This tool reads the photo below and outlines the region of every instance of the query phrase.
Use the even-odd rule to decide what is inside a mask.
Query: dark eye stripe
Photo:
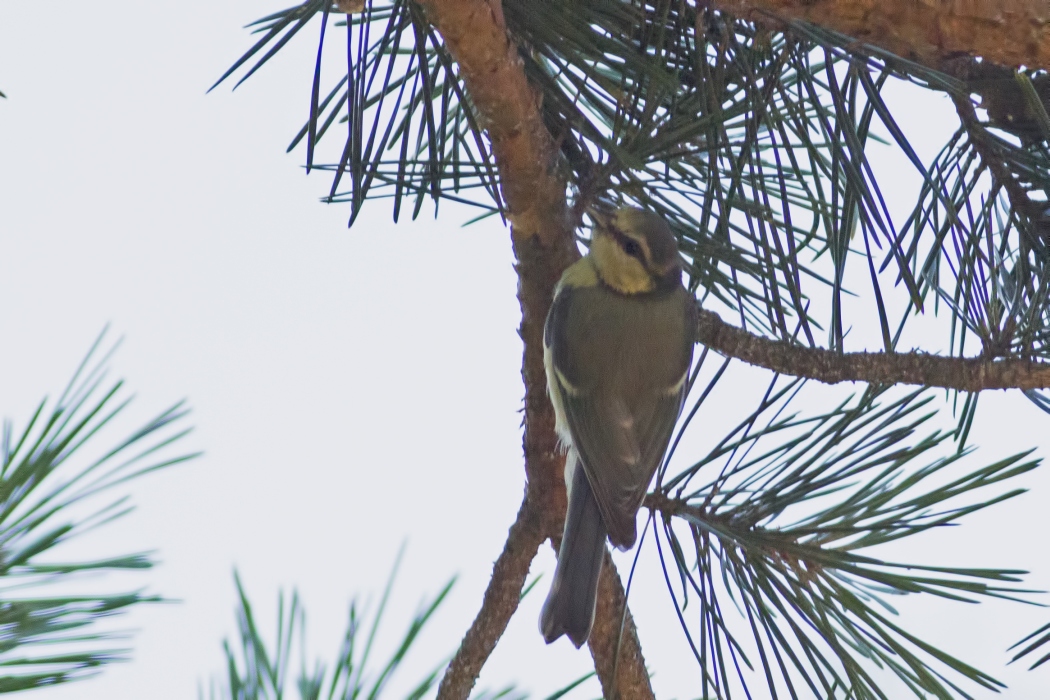
[[[643,246],[633,239],[614,227],[610,227],[610,231],[612,232],[618,243],[625,253],[639,260],[644,264],[646,262],[645,257],[645,252]]]

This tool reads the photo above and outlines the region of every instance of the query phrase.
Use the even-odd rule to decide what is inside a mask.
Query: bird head
[[[594,209],[590,211],[595,223],[589,254],[599,277],[603,283],[619,293],[629,295],[650,293],[675,288],[681,281],[681,260],[678,253],[677,242],[665,220],[655,213],[632,207],[625,207],[608,214]]]

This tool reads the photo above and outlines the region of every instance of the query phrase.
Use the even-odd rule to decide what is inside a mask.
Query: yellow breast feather
[[[556,293],[564,287],[575,288],[593,287],[598,285],[599,281],[598,275],[593,261],[589,256],[585,256],[565,270],[557,286]]]

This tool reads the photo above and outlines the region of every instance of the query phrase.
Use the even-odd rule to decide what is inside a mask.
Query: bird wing
[[[643,305],[623,299],[604,299],[602,304],[589,303],[585,295],[605,293],[595,288],[562,290],[555,302],[546,339],[551,351],[560,408],[614,545],[628,549],[636,539],[636,514],[670,440],[684,398],[685,376],[691,361],[693,331],[691,294],[688,303],[670,299],[660,304]],[[616,314],[614,321],[595,315]]]
[[[621,399],[595,394],[564,397],[564,405],[574,444],[587,475],[613,544],[624,549],[633,546],[636,538],[636,515],[653,476],[660,464],[674,428],[681,403],[681,396],[651,397],[630,407]]]

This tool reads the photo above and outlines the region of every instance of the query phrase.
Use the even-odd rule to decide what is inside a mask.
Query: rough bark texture
[[[566,200],[566,183],[556,170],[557,156],[554,142],[543,124],[537,94],[527,82],[517,50],[507,36],[500,3],[481,0],[426,0],[422,5],[456,61],[480,122],[491,142],[500,177],[501,192],[512,226],[512,237],[519,278],[519,300],[522,311],[521,335],[524,345],[522,376],[525,387],[524,449],[531,496],[537,505],[554,502],[555,520],[564,515],[563,457],[557,454],[553,410],[547,398],[542,356],[543,324],[552,299],[554,286],[564,269],[578,258]]]
[[[441,681],[438,691],[438,698],[467,698],[472,689],[484,663],[492,652],[516,609],[532,561],[546,536],[539,513],[526,496],[519,511],[516,521],[511,528],[503,551],[494,565],[492,575],[484,596],[481,610],[470,627]]]
[[[532,544],[535,526],[543,537],[559,538],[565,513],[564,458],[557,449],[553,409],[547,397],[543,355],[543,327],[557,281],[564,269],[578,258],[566,196],[566,180],[558,173],[556,147],[541,118],[538,95],[526,80],[517,49],[507,35],[499,0],[422,0],[422,4],[456,62],[479,121],[490,141],[500,176],[501,193],[509,219],[519,279],[519,300],[522,312],[520,332],[524,346],[522,373],[525,389],[524,450],[528,483],[527,496],[504,552],[497,563],[482,609],[449,667],[438,696],[441,700],[467,698],[481,669],[517,607],[517,597],[536,549]],[[608,575],[600,594],[596,628],[618,627],[624,598],[619,582]],[[633,640],[633,653],[617,665],[620,687],[648,687],[648,678],[631,620],[624,635]],[[612,664],[603,662],[595,668],[604,686],[611,683]],[[610,651],[594,651],[596,659],[608,659]],[[652,698],[651,691],[625,697]],[[591,635],[605,646],[608,638]],[[603,616],[615,615],[615,624]],[[513,542],[520,533],[521,543]]]
[[[952,358],[919,352],[905,353],[844,353],[798,346],[753,335],[723,322],[716,313],[701,310],[697,340],[720,354],[787,375],[804,377],[831,384],[847,381],[857,381],[882,384],[906,384],[948,388],[968,392],[992,389],[1037,389],[1050,387],[1050,364],[1016,359]]]
[[[631,700],[654,697],[633,619],[628,609],[624,618],[626,595],[614,563],[607,551],[600,579],[594,624],[588,641],[597,674],[601,682],[603,698],[610,700]],[[623,623],[621,636],[621,619]]]
[[[712,0],[711,5],[741,18],[768,23],[771,16],[792,20],[803,20],[826,27],[887,50],[897,55],[930,65],[937,65],[942,59],[961,54],[977,55],[1002,65],[1050,68],[1050,1],[1038,0]]]
[[[576,247],[552,250],[544,245],[538,237],[523,239],[515,236],[513,240],[519,281],[518,294],[522,317],[519,333],[523,341],[522,379],[525,387],[523,448],[530,495],[544,515],[545,535],[560,537],[566,509],[566,497],[564,479],[564,456],[559,449],[554,427],[555,415],[546,390],[546,378],[543,360],[543,328],[553,297],[553,289],[563,270],[579,256]]]
[[[544,126],[539,108],[540,97],[527,81],[516,47],[507,35],[499,0],[422,0],[422,5],[435,28],[439,31],[456,63],[475,108],[479,123],[489,137],[500,174],[501,191],[513,229],[512,234],[517,241],[536,237],[547,249],[563,251],[572,241],[566,198],[566,180],[556,174],[556,152],[552,138]]]

